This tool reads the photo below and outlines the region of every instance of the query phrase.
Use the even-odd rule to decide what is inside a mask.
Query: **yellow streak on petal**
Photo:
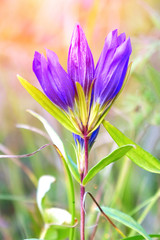
[[[94,79],[91,84],[88,95],[87,103],[87,107],[88,115],[89,116],[90,107],[91,99],[92,92],[93,86],[95,79]]]
[[[77,81],[76,83],[78,98],[79,112],[80,116],[83,126],[86,126],[88,121],[88,116],[87,105],[85,95],[82,87]]]
[[[100,105],[101,104],[97,103],[93,105],[92,105],[89,118],[88,125],[88,130],[90,131],[95,123],[98,121],[99,117],[99,111]]]

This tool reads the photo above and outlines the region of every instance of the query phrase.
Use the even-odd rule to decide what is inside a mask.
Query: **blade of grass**
[[[145,218],[151,209],[160,197],[160,189],[158,189],[158,190],[154,196],[151,198],[149,203],[146,207],[137,221],[138,223],[142,223]],[[132,230],[129,235],[130,236],[135,232]]]

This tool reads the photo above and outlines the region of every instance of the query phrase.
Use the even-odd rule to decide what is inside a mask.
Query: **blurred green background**
[[[106,118],[127,135],[156,157],[160,158],[160,38],[160,0],[57,0],[0,0],[0,124],[0,154],[17,154],[30,153],[49,141],[42,136],[34,132],[16,127],[19,123],[38,128],[44,131],[43,126],[25,110],[32,109],[44,116],[59,134],[65,143],[69,152],[73,152],[72,145],[73,141],[71,134],[64,129],[44,110],[38,105],[20,84],[15,75],[20,74],[35,86],[40,87],[32,71],[32,62],[35,50],[45,54],[45,48],[53,50],[58,56],[61,64],[66,70],[67,64],[67,56],[72,32],[76,22],[80,23],[85,32],[96,63],[102,50],[105,38],[109,31],[118,28],[119,33],[124,32],[131,37],[133,52],[131,59],[133,63],[130,78],[123,92]],[[44,174],[50,174],[56,177],[57,181],[49,197],[54,207],[68,208],[66,198],[63,168],[61,161],[55,151],[51,147],[43,150],[35,156],[19,160],[24,164],[20,167],[14,159],[0,159],[0,239],[9,240],[21,240],[28,237],[38,237],[43,224],[36,205],[36,188],[24,171],[24,165],[28,167],[34,174],[37,179]],[[154,195],[160,186],[160,180],[159,176],[140,169],[129,160],[123,159],[109,167],[91,181],[87,188],[96,197],[100,204],[114,207],[127,213],[131,213],[137,206]],[[102,126],[100,133],[90,155],[90,167],[116,147]],[[158,197],[148,210],[141,221],[148,233],[160,232],[160,203]],[[119,239],[111,227],[102,217],[97,231],[96,239]],[[94,224],[96,216],[90,207],[93,203],[88,199],[88,212],[86,226],[90,226]],[[79,219],[79,187],[76,183],[76,198],[77,216]],[[144,209],[142,209],[132,216],[139,219]],[[87,228],[90,233],[92,228]],[[77,226],[77,233],[80,227]],[[127,229],[123,230],[128,233]]]

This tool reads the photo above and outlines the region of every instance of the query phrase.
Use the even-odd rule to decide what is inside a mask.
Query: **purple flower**
[[[42,54],[35,52],[33,63],[33,70],[43,90],[49,99],[61,109],[65,111],[68,118],[75,127],[81,132],[82,137],[84,133],[90,135],[94,132],[104,118],[107,109],[119,92],[123,85],[127,70],[130,56],[132,51],[130,38],[126,39],[124,32],[118,36],[118,31],[116,30],[109,33],[105,41],[104,47],[101,54],[96,67],[94,67],[94,63],[91,51],[82,28],[77,24],[73,32],[68,55],[68,73],[62,68],[55,53],[47,49],[47,60]]]
[[[37,52],[35,52],[33,63],[33,70],[43,90],[47,96],[50,100],[61,108],[67,111],[69,106],[72,109],[74,105],[75,90],[74,85],[67,73],[65,71],[59,63],[57,55],[53,52],[49,50],[47,50],[47,61],[44,56],[44,55]]]
[[[95,69],[94,76],[95,80],[94,91],[94,102],[99,102],[101,106],[111,101],[117,94],[120,90],[123,84],[124,79],[127,71],[129,59],[130,56],[132,51],[131,45],[130,38],[126,39],[125,33],[122,33],[122,34],[118,36],[118,30],[113,30],[115,31],[110,32],[107,37],[105,41],[104,47],[101,54]]]

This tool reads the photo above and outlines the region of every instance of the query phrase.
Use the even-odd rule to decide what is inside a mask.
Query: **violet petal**
[[[74,84],[77,82],[79,82],[84,90],[85,94],[87,95],[89,91],[90,86],[93,79],[94,69],[94,63],[93,59],[92,54],[89,47],[84,33],[82,29],[79,25],[76,25],[75,30],[74,28],[73,34],[71,40],[68,56],[68,73]]]
[[[99,99],[100,103],[103,104],[110,100],[117,94],[121,87],[123,83],[127,69],[128,65],[129,58],[132,51],[130,39],[125,40],[125,34],[121,34],[117,39],[116,37],[115,30],[112,34],[112,38],[110,37],[111,38],[113,42],[113,43],[109,45],[114,47],[110,49],[108,43],[109,41],[106,42],[99,60],[96,67],[95,74],[94,97],[94,101],[98,101],[96,100]]]
[[[54,103],[63,109],[67,111],[68,107],[73,107],[74,101],[74,90],[73,85],[68,75],[64,70],[59,63],[58,58],[55,54],[48,50],[47,52],[48,54],[48,62],[43,55],[37,52],[35,52],[33,63],[33,70],[42,88],[45,93],[53,103]],[[67,85],[68,86],[67,90],[65,93],[64,89]]]

